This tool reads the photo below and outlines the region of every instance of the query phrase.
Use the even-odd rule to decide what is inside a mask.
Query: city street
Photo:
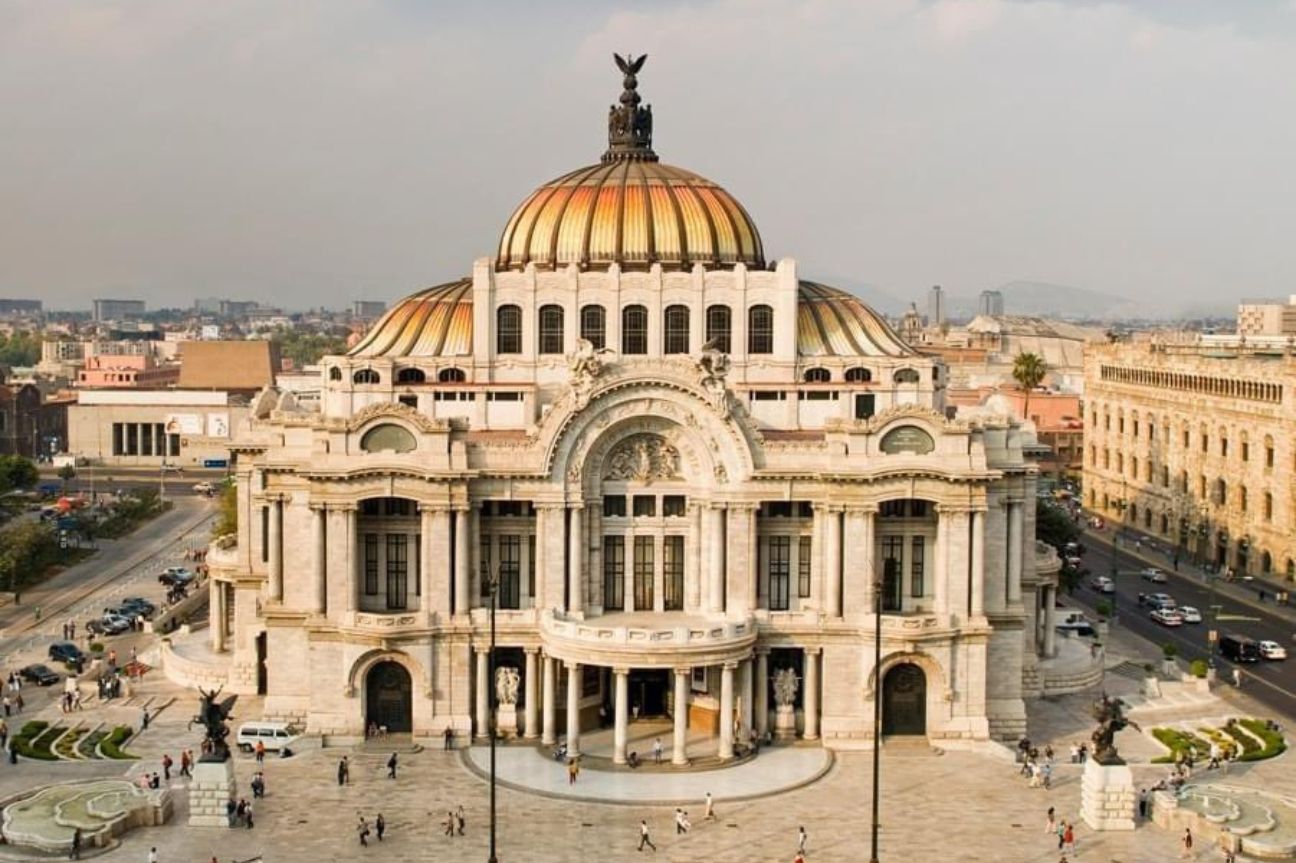
[[[1114,548],[1110,534],[1085,534],[1084,565],[1091,573],[1069,601],[1082,605],[1092,613],[1100,599],[1115,600],[1116,624],[1156,644],[1174,643],[1185,661],[1210,657],[1208,634],[1214,628],[1219,634],[1238,633],[1256,640],[1270,639],[1292,651],[1296,646],[1292,636],[1296,629],[1296,609],[1274,605],[1272,590],[1267,590],[1267,601],[1260,603],[1255,587],[1207,576],[1182,560],[1178,574],[1162,556],[1143,547],[1135,549],[1129,540]],[[1242,664],[1243,686],[1251,697],[1290,717],[1296,717],[1296,664],[1293,660],[1263,661]],[[1138,593],[1164,592],[1173,597],[1180,606],[1193,606],[1202,613],[1203,623],[1173,627],[1162,626],[1150,618],[1151,609],[1137,604]],[[1115,573],[1116,595],[1101,595],[1089,583],[1096,576],[1111,576]],[[1140,572],[1151,565],[1166,573],[1168,582],[1158,585],[1142,578]],[[1222,679],[1229,679],[1234,664],[1216,653],[1215,658]],[[1218,606],[1218,621],[1212,625],[1212,606]],[[1158,661],[1159,655],[1149,655],[1148,661]]]

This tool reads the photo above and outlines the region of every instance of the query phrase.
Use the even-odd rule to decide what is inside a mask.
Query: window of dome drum
[[[466,376],[463,370],[451,367],[440,370],[438,374],[438,381],[441,383],[462,383],[466,381]]]
[[[606,345],[606,311],[603,306],[594,304],[582,306],[580,314],[580,326],[581,338],[588,340],[595,349],[603,349]]]
[[[664,310],[664,337],[663,354],[683,354],[689,351],[689,308],[682,305],[671,305]]]
[[[731,310],[728,306],[718,304],[707,307],[706,312],[706,325],[705,340],[713,349],[726,354],[731,352]]]
[[[564,312],[562,307],[557,305],[545,305],[539,309],[539,331],[540,337],[539,354],[562,354],[564,337]]]
[[[862,367],[853,367],[846,370],[844,377],[847,383],[851,383],[870,382],[872,379],[872,375],[869,369]]]
[[[381,382],[381,378],[378,372],[371,369],[362,369],[357,371],[353,375],[353,383],[364,385],[373,385]]]
[[[767,305],[757,305],[750,308],[748,312],[748,354],[768,354],[773,353],[773,308]]]
[[[522,350],[522,318],[520,306],[515,305],[504,305],[497,308],[496,319],[496,354],[520,354]]]
[[[916,384],[920,382],[920,376],[916,369],[910,368],[902,368],[895,372],[893,378],[894,382],[898,384]]]
[[[332,381],[341,381],[343,377],[342,370],[338,367],[334,366],[329,371],[329,379]]]
[[[426,382],[426,375],[421,369],[415,368],[403,368],[398,371],[396,379],[397,383],[402,384],[420,384]]]
[[[828,369],[820,367],[808,369],[804,372],[803,378],[806,383],[826,383],[831,381],[831,373]]]
[[[648,313],[646,307],[641,305],[631,305],[624,308],[622,314],[622,348],[621,353],[627,355],[640,355],[647,354],[648,342]]]

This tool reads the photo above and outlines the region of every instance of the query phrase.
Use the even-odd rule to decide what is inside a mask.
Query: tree
[[[16,455],[0,456],[0,492],[16,489],[25,489],[33,486],[39,481],[39,475],[35,464],[30,460],[24,457]]]
[[[70,464],[66,464],[60,468],[57,475],[62,482],[62,493],[65,497],[67,493],[67,486],[70,481],[76,477],[76,470],[74,466]]]
[[[15,366],[31,366],[39,362],[41,355],[41,342],[38,335],[24,331],[17,331],[10,335],[0,335],[0,365]]]
[[[1028,352],[1023,352],[1018,354],[1014,360],[1012,376],[1025,393],[1025,401],[1023,409],[1023,418],[1029,419],[1029,404],[1031,393],[1041,382],[1047,374],[1048,369],[1042,358],[1036,354]]]
[[[1039,501],[1036,511],[1036,539],[1053,547],[1064,561],[1060,574],[1061,585],[1070,593],[1079,586],[1085,572],[1065,562],[1068,555],[1066,548],[1069,543],[1078,543],[1081,535],[1079,529],[1069,515],[1059,507],[1044,501]]]

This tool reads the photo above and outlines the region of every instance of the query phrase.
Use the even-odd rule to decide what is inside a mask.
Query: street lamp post
[[[881,733],[881,710],[882,690],[881,659],[883,595],[884,579],[876,578],[874,585],[875,602],[874,689],[873,724],[872,789],[871,814],[871,853],[869,863],[879,863],[878,849]]]
[[[496,620],[498,586],[498,577],[490,577],[486,581],[490,599],[490,616],[488,666],[488,715],[490,788],[489,793],[489,850],[488,863],[497,863],[496,844],[496,748],[497,726],[497,696],[495,684]]]

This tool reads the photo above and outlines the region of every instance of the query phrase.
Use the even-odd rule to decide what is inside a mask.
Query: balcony
[[[540,616],[541,634],[548,652],[564,661],[606,666],[646,668],[667,668],[717,664],[744,658],[756,640],[757,629],[753,617],[736,621],[670,612],[617,613],[581,621],[546,609]]]

